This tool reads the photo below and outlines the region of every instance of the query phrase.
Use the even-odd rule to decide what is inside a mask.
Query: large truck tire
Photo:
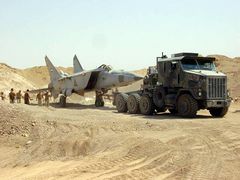
[[[143,95],[142,97],[141,95],[139,106],[140,104],[140,110],[141,114],[146,115],[152,115],[154,112],[154,105],[152,99],[147,95]]]
[[[179,115],[187,118],[192,118],[196,117],[196,116],[198,109],[198,105],[197,101],[190,95],[188,94],[185,94],[181,95],[178,99],[177,104],[177,108]]]
[[[116,106],[117,110],[119,113],[123,113],[128,111],[127,104],[128,95],[123,93],[119,93],[116,97]]]
[[[164,108],[165,104],[164,98],[165,96],[165,91],[163,87],[156,87],[153,92],[153,101],[155,105],[157,108],[158,109],[165,109],[165,106]]]
[[[133,94],[132,94],[128,97],[127,104],[128,112],[131,114],[136,114],[140,112],[139,104],[140,100],[140,95],[135,93]]]
[[[228,107],[223,107],[221,108],[213,108],[209,109],[210,114],[214,117],[223,117],[227,114],[228,110]]]
[[[66,96],[64,95],[60,95],[60,97],[59,101],[60,107],[66,107]]]

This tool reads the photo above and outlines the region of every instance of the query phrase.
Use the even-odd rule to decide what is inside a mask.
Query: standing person
[[[28,104],[29,106],[30,102],[30,98],[29,91],[28,88],[24,95],[24,104]]]
[[[16,95],[13,88],[11,88],[11,90],[9,94],[9,97],[10,103],[15,103],[15,99]]]
[[[5,98],[4,92],[1,92],[0,95],[1,98],[4,102]]]
[[[42,106],[42,101],[43,97],[42,92],[39,92],[36,97],[36,99],[38,103],[39,106]]]
[[[17,103],[21,103],[22,95],[22,94],[20,89],[16,95]]]
[[[45,99],[44,97],[45,103],[45,104],[48,108],[49,104],[50,95],[48,91],[44,94]]]

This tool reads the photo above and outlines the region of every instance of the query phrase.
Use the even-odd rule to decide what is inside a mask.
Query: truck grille
[[[227,88],[226,90],[227,85],[226,87],[227,82],[226,77],[211,77],[207,78],[207,90],[208,88],[207,94],[207,98],[210,99],[222,99],[226,98],[226,94]]]

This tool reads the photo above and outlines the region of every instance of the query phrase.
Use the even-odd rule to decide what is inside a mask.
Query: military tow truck
[[[156,58],[156,66],[149,67],[147,74],[144,78],[142,86],[140,90],[133,92],[121,93],[115,94],[114,102],[119,113],[128,112],[131,114],[136,114],[151,115],[158,112],[164,112],[167,110],[172,114],[180,115],[180,116],[188,118],[195,118],[199,109],[207,109],[213,117],[223,117],[227,112],[231,102],[227,88],[227,76],[217,70],[214,63],[215,58],[211,57],[202,57],[195,53],[177,53],[179,54],[174,54],[169,58],[163,55]]]

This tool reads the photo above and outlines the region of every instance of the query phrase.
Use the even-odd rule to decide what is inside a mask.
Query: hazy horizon
[[[163,52],[168,55],[180,52],[196,52],[202,55],[207,55],[218,54],[230,57],[240,57],[240,26],[238,9],[240,2],[231,0],[227,1],[221,0],[216,1],[198,0],[194,1],[186,0],[181,1],[171,0],[167,1],[159,0],[139,1],[135,0],[125,1],[98,0],[78,1],[74,0],[48,1],[44,0],[40,1],[35,0],[31,1],[16,0],[8,1],[4,1],[0,0],[1,4],[0,9],[0,21],[1,25],[0,32],[0,62],[4,63],[17,68],[26,68],[45,65],[43,56],[47,55],[55,66],[71,67],[74,54],[76,53],[82,65],[85,69],[92,69],[104,63],[112,65],[116,69],[124,69],[128,70],[141,69],[155,64],[155,58]]]

